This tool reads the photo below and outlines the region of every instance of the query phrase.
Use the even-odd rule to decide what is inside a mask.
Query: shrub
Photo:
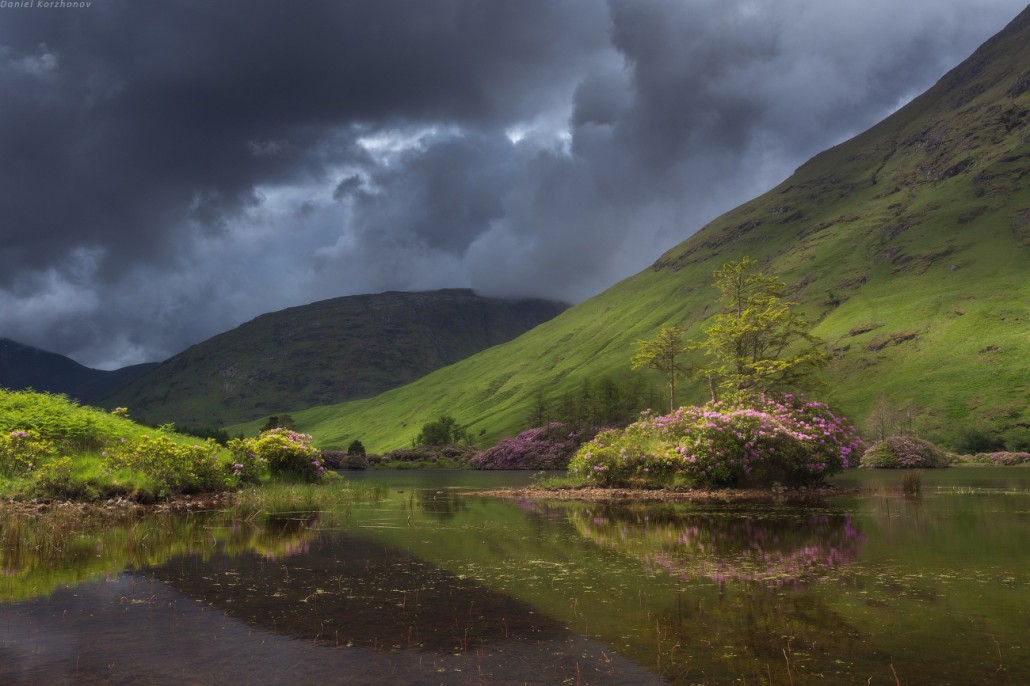
[[[55,455],[53,443],[43,438],[38,431],[17,429],[0,435],[0,475],[11,476],[20,476],[30,473],[41,466]]]
[[[173,493],[187,493],[224,489],[226,485],[226,475],[218,461],[218,445],[211,438],[201,444],[185,445],[177,444],[164,434],[155,437],[145,436],[136,441],[124,439],[102,453],[110,470],[127,469],[137,471],[156,480],[164,490]]]
[[[35,475],[35,481],[32,492],[36,495],[45,499],[80,500],[88,501],[99,500],[102,496],[102,491],[94,480],[78,478],[73,467],[71,457],[59,457],[45,464]]]
[[[567,469],[570,460],[583,442],[590,439],[597,431],[573,430],[559,422],[553,422],[545,426],[532,428],[522,432],[513,438],[505,439],[489,449],[480,452],[472,459],[471,464],[475,469],[542,470],[552,470]]]
[[[280,427],[262,432],[259,437],[248,439],[235,439],[229,442],[229,448],[233,455],[235,468],[240,465],[242,475],[241,480],[251,479],[264,463],[271,474],[299,478],[308,481],[317,481],[324,471],[321,452],[313,446],[311,436]]]
[[[778,481],[794,484],[815,482],[851,466],[862,444],[853,427],[847,421],[832,414],[824,404],[806,401],[798,395],[740,394],[730,400],[693,407],[683,407],[668,415],[656,416],[645,413],[639,421],[622,430],[605,431],[583,446],[570,463],[570,473],[609,485],[640,479],[658,480],[683,474],[696,484],[704,486],[758,485]]]
[[[983,453],[979,453],[972,457],[972,461],[979,464],[983,464],[1003,466],[1014,466],[1024,464],[1030,464],[1030,452],[1016,452],[1000,451],[1002,452]]]
[[[237,484],[256,484],[260,483],[262,476],[268,472],[268,460],[258,455],[255,451],[256,439],[246,439],[238,438],[228,441],[227,446],[232,456],[232,461],[229,468]]]
[[[421,429],[413,444],[414,447],[428,447],[455,444],[462,442],[469,443],[469,435],[466,427],[459,424],[453,417],[444,415],[435,421],[424,424]]]
[[[987,453],[997,451],[1003,451],[1005,447],[1004,440],[986,427],[970,426],[963,428],[954,444],[955,450],[961,453]]]
[[[476,454],[476,450],[470,446],[448,445],[440,445],[438,446],[421,446],[392,450],[378,457],[378,461],[382,463],[389,462],[396,462],[409,463],[413,465],[420,464],[440,464],[445,466],[456,465],[467,465]]]
[[[927,441],[907,436],[892,436],[873,444],[865,453],[861,459],[861,466],[868,468],[930,468],[947,467],[949,463],[948,455],[944,450]]]
[[[324,467],[328,469],[363,470],[368,468],[369,464],[369,460],[367,456],[364,452],[359,453],[338,451],[327,451],[322,451],[321,455]]]

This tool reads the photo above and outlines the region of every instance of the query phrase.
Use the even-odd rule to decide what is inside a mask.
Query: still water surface
[[[903,496],[897,471],[854,472],[837,479],[862,491],[814,505],[545,503],[466,496],[469,491],[527,483],[525,473],[453,472],[368,472],[346,478],[384,483],[381,499],[319,512],[206,513],[111,522],[71,532],[23,521],[0,524],[0,684],[915,684],[1030,684],[1030,469],[975,468],[924,472],[921,497]]]

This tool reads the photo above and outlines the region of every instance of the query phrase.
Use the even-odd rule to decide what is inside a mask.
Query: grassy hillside
[[[127,406],[135,418],[154,423],[173,422],[183,427],[206,428],[315,405],[371,396],[412,381],[429,372],[512,338],[561,312],[567,306],[542,300],[511,301],[479,297],[467,289],[454,289],[430,292],[366,295],[337,298],[264,315],[176,355],[145,376],[105,397],[101,403],[107,407]]]
[[[949,442],[966,430],[986,430],[1017,444],[1030,434],[1030,130],[1030,8],[922,96],[870,130],[813,158],[781,185],[715,220],[643,271],[514,340],[371,399],[293,412],[299,426],[324,444],[344,445],[356,436],[374,451],[408,444],[424,422],[447,413],[470,425],[485,443],[525,426],[536,390],[555,396],[588,378],[627,373],[634,339],[652,336],[663,323],[682,324],[694,338],[711,313],[713,270],[747,254],[787,283],[834,353],[822,396],[856,421],[865,420],[881,392],[896,403],[917,403],[924,433]],[[700,386],[686,389],[682,402],[704,397]]]
[[[33,389],[42,392],[63,393],[83,402],[89,402],[126,384],[155,367],[156,363],[139,364],[111,371],[99,370],[84,366],[65,356],[18,343],[10,339],[0,337],[0,387],[15,390]]]
[[[81,405],[65,396],[27,391],[0,390],[0,497],[35,498],[46,500],[96,500],[122,496],[141,501],[151,501],[179,492],[193,492],[201,490],[224,490],[229,484],[222,478],[202,480],[207,472],[216,472],[229,460],[228,453],[213,443],[162,429],[149,428],[124,417],[120,411],[111,413],[95,408]],[[157,464],[112,462],[110,458],[138,448],[155,455]],[[209,486],[216,480],[218,489]]]

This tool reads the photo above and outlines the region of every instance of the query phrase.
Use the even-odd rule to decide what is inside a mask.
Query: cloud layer
[[[345,3],[293,3],[264,0],[157,3],[110,0],[85,9],[0,11],[0,334],[105,368],[164,357],[263,312],[334,296],[366,292],[469,286],[484,294],[580,300],[635,272],[715,216],[775,184],[814,153],[859,132],[929,86],[1023,9],[1020,0],[914,0],[900,6],[893,0],[488,0],[356,0]]]

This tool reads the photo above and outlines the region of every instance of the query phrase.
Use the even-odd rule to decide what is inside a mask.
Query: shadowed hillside
[[[566,305],[540,300],[511,301],[481,297],[466,289],[411,293],[393,292],[337,298],[266,314],[177,354],[146,375],[103,399],[107,407],[127,406],[135,418],[151,422],[171,422],[190,427],[210,427],[300,408],[374,395],[417,379],[434,370],[511,339],[560,313]]]
[[[83,402],[91,402],[153,369],[158,363],[139,364],[111,371],[99,370],[84,366],[65,356],[22,344],[6,338],[0,338],[0,387],[16,390],[32,389],[43,392],[62,393]]]

